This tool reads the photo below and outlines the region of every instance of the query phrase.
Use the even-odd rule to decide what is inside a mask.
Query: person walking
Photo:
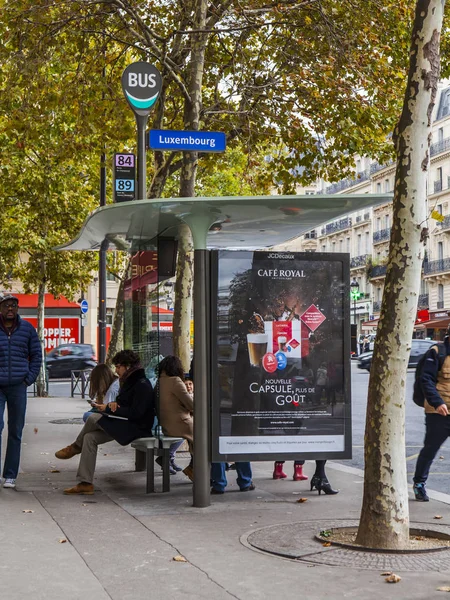
[[[443,363],[440,359],[438,347],[433,345],[427,352],[427,357],[423,364],[419,381],[425,396],[424,408],[425,412],[425,434],[424,445],[418,456],[413,481],[413,489],[416,501],[425,502],[430,501],[425,488],[432,462],[441,446],[450,435],[450,380],[448,376],[450,369],[450,324],[444,340],[445,356]]]
[[[100,411],[89,416],[84,426],[73,443],[54,454],[59,459],[69,459],[76,455],[81,454],[77,476],[79,483],[73,487],[64,490],[64,495],[81,494],[90,495],[94,493],[93,481],[96,463],[98,446],[113,440],[124,446],[141,437],[151,437],[155,413],[155,403],[153,387],[145,375],[145,371],[141,366],[139,357],[133,350],[122,350],[113,357],[112,362],[119,377],[120,390],[116,400],[109,403],[97,404],[95,408]]]
[[[42,347],[34,327],[18,315],[19,302],[17,297],[10,294],[0,294],[0,442],[4,424],[4,411],[6,405],[8,410],[8,437],[3,468],[4,488],[15,488],[17,476],[19,470],[22,434],[25,421],[27,398],[27,387],[31,385],[36,381],[42,362]]]

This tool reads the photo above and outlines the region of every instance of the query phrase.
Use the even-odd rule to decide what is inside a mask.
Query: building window
[[[339,242],[339,250],[342,254],[343,250],[343,245],[344,241],[342,238]]]
[[[386,215],[385,216],[385,229],[389,229],[390,225],[390,215],[388,214]]]
[[[350,253],[350,237],[347,237],[346,240],[346,252]]]
[[[361,234],[358,234],[357,241],[357,256],[360,256],[362,254],[361,245],[362,238]]]
[[[438,242],[438,260],[443,260],[444,255],[443,246],[443,242]]]
[[[381,219],[379,216],[377,219],[377,231],[381,231]]]
[[[386,179],[384,182],[384,192],[387,193],[390,191],[390,186],[389,179]]]
[[[366,231],[365,234],[365,252],[366,254],[370,254],[370,232]]]
[[[450,111],[450,87],[441,92],[439,107],[437,115],[437,120],[438,120],[448,115]]]
[[[438,142],[442,142],[444,139],[444,131],[442,127],[438,129]]]
[[[381,183],[377,183],[376,189],[377,193],[381,193],[382,191],[382,187]]]

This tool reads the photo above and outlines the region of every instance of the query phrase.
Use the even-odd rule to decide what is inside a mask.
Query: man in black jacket
[[[415,470],[413,490],[417,501],[425,502],[429,501],[425,486],[432,463],[441,446],[450,435],[450,381],[445,375],[450,372],[450,324],[444,341],[445,351],[445,357],[443,363],[437,346],[433,346],[427,353],[426,359],[423,364],[419,382],[424,393],[425,399],[424,406],[426,431],[424,445],[418,457]]]
[[[120,390],[115,402],[94,405],[100,412],[90,415],[74,443],[54,453],[56,457],[62,459],[69,459],[76,455],[81,454],[77,477],[80,482],[76,486],[64,490],[64,494],[94,494],[93,480],[96,463],[98,445],[114,440],[123,445],[127,445],[137,438],[144,437],[150,437],[155,416],[155,403],[153,387],[146,377],[144,370],[141,366],[139,356],[131,350],[123,350],[115,355],[112,361],[119,377]]]

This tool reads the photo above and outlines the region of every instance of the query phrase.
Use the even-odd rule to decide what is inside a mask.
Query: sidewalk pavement
[[[271,479],[273,463],[253,463],[255,492],[240,493],[233,470],[228,472],[229,487],[224,495],[212,496],[210,508],[192,508],[192,485],[182,473],[171,476],[171,493],[145,494],[145,474],[134,472],[134,452],[113,442],[100,447],[95,484],[97,492],[92,496],[63,496],[63,489],[75,483],[78,458],[60,462],[54,456],[55,451],[73,441],[80,425],[51,422],[81,417],[87,402],[74,398],[30,398],[23,444],[22,469],[16,490],[0,489],[0,553],[1,597],[5,600],[107,600],[186,600],[321,599],[347,598],[362,599],[430,599],[444,596],[436,588],[450,585],[450,572],[410,570],[396,573],[403,578],[398,584],[386,584],[380,570],[358,569],[353,565],[350,551],[347,565],[336,567],[283,558],[252,549],[245,539],[249,533],[268,526],[304,522],[306,527],[329,520],[332,524],[359,518],[362,493],[362,471],[332,462],[327,463],[327,472],[333,487],[341,490],[335,497],[309,492],[309,482],[292,482],[292,462],[284,464],[290,479],[278,481]],[[450,496],[433,493],[431,503],[410,502],[411,521],[436,526],[435,514],[443,515],[439,525],[450,525]],[[312,477],[314,462],[305,464],[306,474]],[[173,561],[180,554],[187,562]],[[300,496],[308,499],[303,503],[295,502]],[[161,476],[157,474],[157,484],[161,485]]]

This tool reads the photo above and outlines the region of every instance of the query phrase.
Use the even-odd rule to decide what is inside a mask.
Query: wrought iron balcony
[[[373,312],[379,312],[381,308],[381,301],[374,301],[373,304]]]
[[[432,261],[424,261],[423,265],[424,275],[440,273],[450,271],[450,258],[445,258]]]
[[[390,239],[391,229],[390,227],[388,228],[377,231],[373,233],[373,242],[375,243],[379,243]]]
[[[330,224],[326,225],[325,230],[326,234],[328,235],[336,232],[342,230],[346,229],[352,226],[352,219],[347,217],[342,219],[341,219]]]
[[[383,164],[376,162],[375,162],[370,165],[370,173],[371,175],[387,167],[392,164],[393,164],[394,160],[391,160]]]
[[[378,266],[373,266],[370,270],[369,274],[369,278],[371,279],[379,277],[382,277],[386,275],[387,267],[387,265],[376,265]]]
[[[431,144],[430,151],[430,156],[434,156],[435,155],[450,149],[450,138],[446,138],[444,139],[439,141],[435,143]]]
[[[350,258],[350,268],[355,268],[362,267],[366,266],[368,259],[370,255],[369,254],[366,254],[358,256]]]
[[[444,221],[440,222],[437,222],[437,226],[441,228],[442,231],[449,229],[450,229],[450,215],[446,215],[444,218]]]
[[[428,308],[429,306],[429,294],[420,294],[418,300],[418,307],[421,308]]]
[[[347,178],[340,181],[331,185],[326,187],[325,194],[335,194],[343,190],[353,186],[357,185],[362,182],[368,180],[370,176],[370,169],[367,169],[358,173],[357,173],[355,178]]]
[[[437,309],[443,309],[444,307],[444,301],[442,300],[438,301],[437,302]]]

